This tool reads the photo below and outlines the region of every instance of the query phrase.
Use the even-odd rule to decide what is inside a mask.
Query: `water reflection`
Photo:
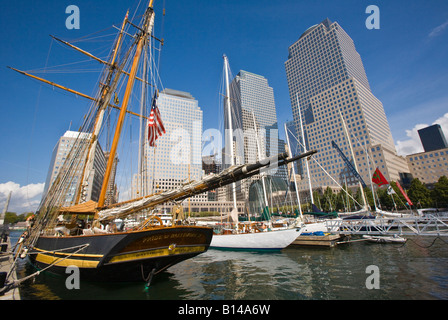
[[[169,272],[173,274],[173,279],[179,282],[179,287],[191,293],[183,298],[190,299],[285,299],[285,294],[289,294],[291,298],[299,298],[291,278],[298,266],[297,262],[284,253],[268,253],[238,252],[214,250],[210,250],[204,254],[170,269]]]
[[[56,299],[111,300],[115,299],[128,300],[165,300],[169,299],[202,300],[243,300],[260,299],[264,300],[343,299],[448,299],[448,244],[440,239],[418,238],[409,238],[405,245],[389,245],[358,243],[338,246],[334,248],[311,248],[295,247],[272,253],[210,250],[203,254],[174,266],[155,277],[150,288],[146,290],[144,283],[105,283],[81,282],[81,288],[77,290],[68,290],[65,286],[65,278],[44,272],[33,281],[28,281],[20,288],[22,299],[45,300]],[[380,271],[380,290],[368,290],[365,285],[367,276],[366,269],[370,265],[377,265]],[[34,268],[22,261],[18,269],[19,279],[36,271]]]

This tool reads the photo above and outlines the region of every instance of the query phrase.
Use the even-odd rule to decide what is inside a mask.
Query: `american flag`
[[[151,110],[148,122],[148,135],[149,145],[154,148],[156,139],[164,133],[165,133],[165,129],[161,119],[161,116],[159,110],[157,106],[157,92],[155,92],[153,99]]]

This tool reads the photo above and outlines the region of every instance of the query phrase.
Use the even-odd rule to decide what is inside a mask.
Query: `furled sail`
[[[208,191],[249,177],[260,173],[260,170],[266,169],[271,166],[279,166],[296,161],[302,158],[310,156],[318,151],[311,151],[288,159],[288,153],[283,153],[255,163],[251,164],[232,166],[218,174],[211,174],[198,181],[193,181],[178,188],[161,192],[144,198],[123,204],[122,206],[101,210],[97,213],[97,219],[101,221],[110,220],[125,216],[146,208],[152,208],[158,205],[168,202],[178,202],[194,195]]]

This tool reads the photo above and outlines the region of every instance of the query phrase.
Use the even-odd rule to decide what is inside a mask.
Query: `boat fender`
[[[20,258],[23,259],[27,256],[28,248],[24,248],[21,253]]]

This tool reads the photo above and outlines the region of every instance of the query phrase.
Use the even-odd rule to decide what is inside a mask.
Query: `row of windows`
[[[448,156],[448,151],[444,152],[445,151],[440,151],[438,152],[432,153],[428,155],[428,154],[416,156],[413,156],[409,157],[409,160],[412,161],[417,161],[422,159],[426,159],[430,158],[437,157],[440,155],[444,155],[447,154]]]

